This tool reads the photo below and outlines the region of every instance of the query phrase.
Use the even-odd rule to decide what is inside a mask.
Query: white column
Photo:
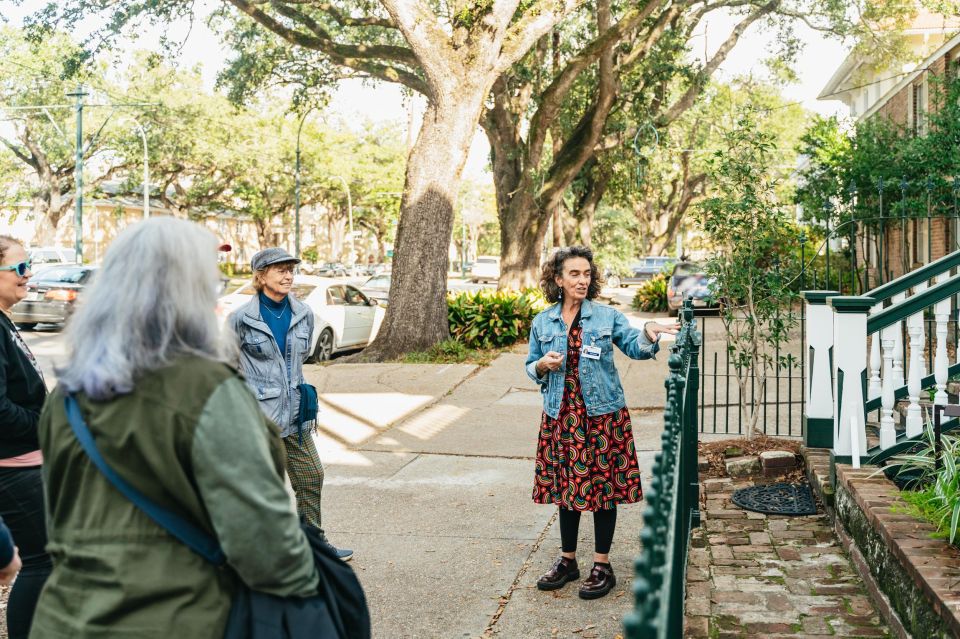
[[[870,375],[868,387],[868,398],[872,400],[880,397],[882,390],[881,369],[882,363],[880,343],[880,334],[874,334],[870,339],[871,343],[870,350]],[[877,304],[871,310],[871,314],[879,313],[882,309],[882,304]]]
[[[921,435],[923,428],[922,416],[919,402],[919,396],[922,389],[921,382],[923,376],[923,313],[921,312],[909,318],[907,323],[910,340],[908,387],[909,404],[905,421],[906,436],[911,437]]]
[[[903,321],[896,323],[892,328],[894,328],[893,365],[893,380],[895,388],[899,388],[905,385],[903,350]],[[891,298],[894,305],[906,299],[906,293],[898,293]]]
[[[865,399],[863,395],[862,379],[866,372],[865,367],[867,352],[867,317],[874,299],[866,297],[834,297],[827,302],[834,308],[834,351],[835,355],[834,396],[835,414],[834,453],[838,456],[862,455],[867,449],[864,416]]]
[[[806,401],[804,419],[804,442],[808,447],[830,447],[834,429],[833,374],[830,361],[833,344],[833,309],[825,303],[827,299],[838,294],[831,291],[804,291],[806,309],[805,318],[806,351],[805,356]]]
[[[946,405],[948,401],[946,390],[948,375],[947,344],[947,330],[950,307],[950,298],[937,303],[934,308],[935,322],[935,332],[937,341],[934,362],[934,372],[936,384],[936,391],[933,402],[938,405]],[[944,282],[949,278],[949,274],[942,274],[937,277],[937,283]]]
[[[895,375],[893,371],[894,363],[895,335],[899,330],[899,323],[882,330],[880,339],[883,353],[883,375],[882,380],[880,434],[880,446],[884,449],[888,448],[896,442],[896,434],[893,416],[893,411],[895,400]]]

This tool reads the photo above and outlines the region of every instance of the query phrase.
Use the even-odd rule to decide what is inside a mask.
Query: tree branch
[[[562,104],[580,73],[587,68],[623,39],[627,33],[646,20],[660,4],[660,0],[648,0],[645,6],[625,16],[609,29],[599,30],[600,35],[571,59],[542,95],[539,107],[531,120],[530,126],[529,147],[537,156],[542,147],[548,130],[560,112]]]
[[[527,53],[539,39],[545,35],[561,20],[584,4],[587,0],[539,0],[532,9],[527,11],[506,33],[496,67],[498,74],[503,73]]]
[[[671,123],[675,120],[692,105],[705,86],[707,81],[724,61],[747,29],[760,18],[776,10],[780,4],[782,0],[773,0],[755,11],[742,21],[738,23],[731,34],[699,73],[683,96],[679,99],[658,119],[658,123],[661,127]]]
[[[609,49],[600,57],[597,96],[593,105],[581,119],[573,133],[564,143],[551,166],[550,172],[539,193],[539,198],[546,202],[546,208],[550,210],[585,164],[594,155],[594,148],[602,135],[609,114],[616,99],[618,86],[613,49]],[[610,0],[597,0],[597,15],[598,31],[603,32],[609,29],[612,20],[610,4]]]
[[[372,16],[361,18],[356,18],[346,15],[337,8],[331,4],[326,2],[315,3],[316,8],[327,14],[339,24],[346,27],[362,27],[367,26],[380,27],[388,29],[397,29],[396,23],[392,20],[388,18],[380,18]]]
[[[5,146],[19,159],[23,162],[35,168],[37,168],[32,158],[23,153],[13,142],[2,136],[0,136],[0,142]]]
[[[338,45],[331,40],[308,34],[288,27],[260,9],[250,0],[226,0],[238,9],[249,16],[259,24],[294,45],[322,52],[330,57],[333,62],[368,74],[382,80],[399,83],[429,97],[432,93],[429,85],[412,71],[389,64],[389,60],[374,61],[375,56],[369,53],[369,46],[364,53],[364,45]],[[377,47],[376,52],[384,55],[388,50],[398,54],[402,47]],[[403,64],[404,60],[394,57],[389,59]],[[411,59],[408,51],[401,56]]]
[[[450,37],[439,25],[435,14],[425,0],[380,0],[409,44],[424,70],[430,85],[436,89],[441,81],[450,71],[459,72],[448,68],[450,60],[458,57],[451,44]]]

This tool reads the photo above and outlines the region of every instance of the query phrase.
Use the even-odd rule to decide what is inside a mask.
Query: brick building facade
[[[853,55],[844,61],[821,92],[820,99],[839,99],[847,105],[858,123],[882,118],[915,135],[924,135],[930,114],[936,109],[938,100],[935,94],[943,85],[939,78],[960,76],[960,17],[950,17],[921,12],[912,26],[904,35],[908,47],[921,62],[904,66],[899,73],[886,69],[879,69]],[[869,264],[871,286],[878,282],[879,254],[882,250],[885,269],[883,280],[895,277],[955,250],[960,244],[960,226],[950,211],[932,211],[932,219],[892,219],[885,227],[883,246],[871,236],[867,251],[868,237],[857,237],[856,257],[858,265]]]

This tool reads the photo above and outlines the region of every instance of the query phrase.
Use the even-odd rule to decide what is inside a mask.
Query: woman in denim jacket
[[[540,386],[544,405],[537,452],[534,502],[559,506],[562,555],[537,582],[539,590],[555,590],[580,577],[575,555],[581,511],[594,512],[595,558],[592,570],[578,592],[582,599],[596,599],[605,596],[617,583],[608,559],[616,523],[617,503],[634,503],[643,498],[629,414],[626,408],[622,386],[614,364],[614,344],[631,359],[651,359],[659,349],[660,333],[676,334],[678,327],[648,322],[642,331],[631,326],[624,315],[610,306],[593,303],[600,291],[600,283],[592,252],[583,246],[558,249],[543,266],[540,285],[552,305],[533,320],[526,363],[527,374]]]

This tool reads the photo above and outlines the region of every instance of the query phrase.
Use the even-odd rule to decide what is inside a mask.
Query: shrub
[[[533,318],[547,305],[542,293],[536,289],[529,289],[521,292],[513,291],[495,291],[484,289],[451,294],[448,298],[448,316],[451,335],[459,342],[469,348],[494,348],[508,346],[528,338]]]
[[[660,273],[641,285],[638,289],[632,301],[632,307],[636,310],[646,312],[664,312],[668,310],[667,303],[667,276],[662,273]]]
[[[940,469],[935,469],[935,438],[932,425],[927,424],[925,441],[912,452],[894,457],[885,471],[895,473],[899,483],[918,489],[914,491],[903,491],[902,497],[916,509],[917,513],[938,527],[938,533],[955,544],[960,542],[960,468],[957,463],[960,458],[960,438],[952,434],[943,434],[941,441]]]

